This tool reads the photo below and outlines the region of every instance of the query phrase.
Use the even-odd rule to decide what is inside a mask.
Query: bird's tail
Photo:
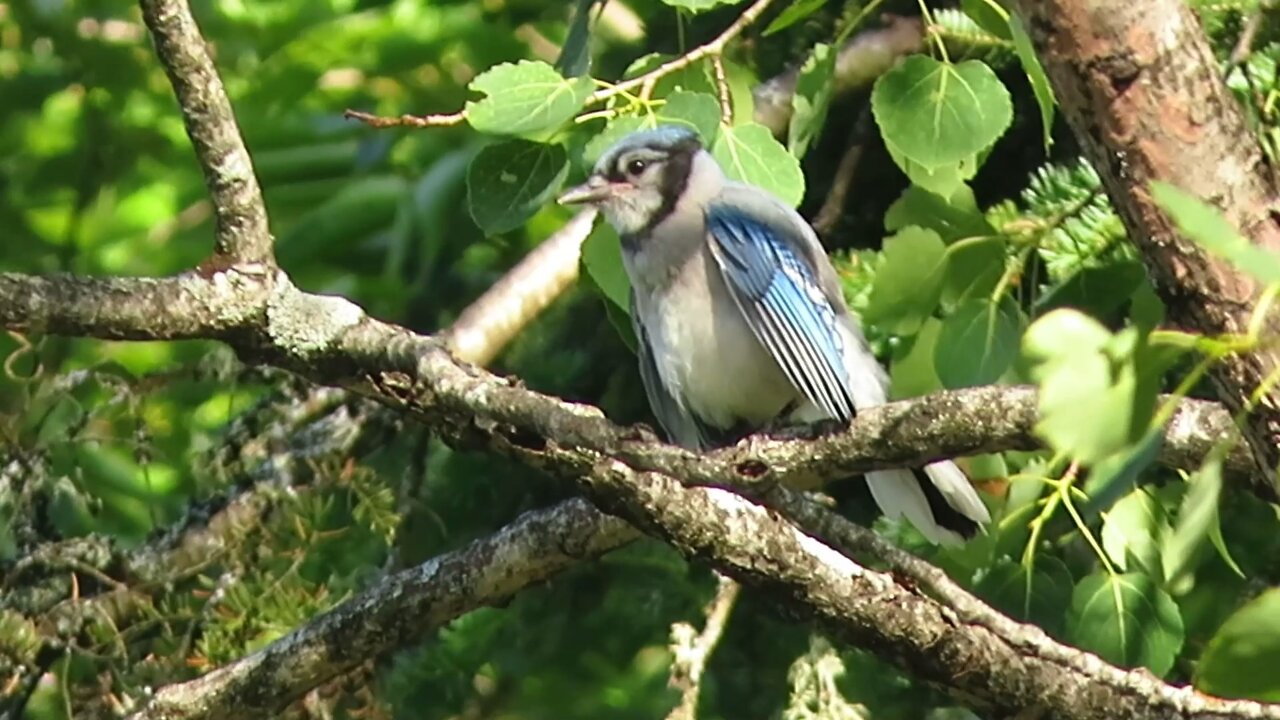
[[[956,545],[975,534],[979,526],[990,521],[989,512],[962,471],[952,461],[942,461],[929,464],[920,470],[900,469],[872,471],[865,474],[873,498],[888,518],[904,517],[930,541],[937,544]]]

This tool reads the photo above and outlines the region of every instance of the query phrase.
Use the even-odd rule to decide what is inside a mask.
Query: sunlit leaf
[[[1222,540],[1219,516],[1219,503],[1222,487],[1222,459],[1217,452],[1210,454],[1199,469],[1187,479],[1188,487],[1179,508],[1173,530],[1165,540],[1162,552],[1165,562],[1166,579],[1172,584],[1179,582],[1194,570],[1200,556],[1199,550],[1211,542],[1219,551],[1221,557],[1236,574],[1243,577],[1243,573],[1230,554]]]
[[[995,289],[1004,273],[1006,254],[1005,239],[999,236],[966,237],[947,246],[947,268],[943,286],[942,302],[952,305],[968,300],[988,297]]]
[[[909,186],[885,213],[885,229],[892,233],[912,224],[936,231],[948,244],[958,240],[997,234],[978,206],[971,189],[962,184],[951,196],[941,196],[918,185]]]
[[[979,164],[977,155],[972,155],[957,161],[935,166],[926,166],[908,157],[886,139],[886,148],[890,156],[912,183],[929,192],[944,197],[951,197],[966,190],[966,181],[971,180],[976,174]]]
[[[712,154],[730,178],[760,187],[771,192],[793,206],[798,205],[804,194],[804,177],[797,159],[792,155],[775,139],[767,128],[754,122],[722,128],[712,148]]]
[[[1011,40],[1010,26],[1011,18],[1010,13],[1001,6],[997,0],[961,0],[960,7],[966,15],[985,31],[999,38],[1006,40]]]
[[[674,124],[683,125],[697,131],[705,147],[712,147],[717,136],[720,123],[720,106],[716,97],[706,93],[675,91],[666,98],[664,103],[653,116],[642,116],[642,127],[654,127],[660,124]]]
[[[912,55],[879,78],[872,93],[872,109],[885,141],[904,157],[929,169],[946,166],[968,160],[989,147],[1000,137],[1012,121],[1012,105],[1008,91],[988,66],[980,61],[970,60],[957,64],[947,64],[922,55]]]
[[[1052,131],[1055,115],[1056,101],[1052,87],[1035,51],[1030,39],[1018,18],[1014,17],[1008,24],[1016,53],[1030,84],[1040,112],[1044,148],[1048,149],[1052,143]]]
[[[909,227],[884,240],[883,251],[884,258],[876,273],[864,317],[866,321],[875,324],[885,331],[897,334],[915,333],[936,308],[941,291],[946,259],[945,246],[936,232],[917,227]]]
[[[788,4],[784,5],[784,9],[766,28],[763,34],[767,37],[803,20],[824,6],[826,0],[796,0]]]
[[[681,8],[693,12],[699,12],[708,10],[722,4],[736,4],[744,0],[662,0],[662,2],[670,6]]]
[[[895,399],[921,396],[942,389],[942,384],[938,378],[934,365],[934,355],[938,333],[942,323],[934,317],[927,317],[913,337],[905,345],[907,349],[898,348],[890,368],[890,396]]]
[[[564,78],[549,65],[542,62],[523,60],[516,63],[505,63],[489,69],[472,80],[469,86],[471,90],[484,93],[487,97],[465,103],[465,117],[472,127],[482,132],[503,135],[528,135],[556,128],[573,117],[581,108],[595,87],[590,77]]]
[[[581,261],[587,272],[607,299],[625,312],[629,312],[630,296],[630,284],[622,261],[620,241],[616,233],[608,223],[599,222],[583,244],[582,248]]]

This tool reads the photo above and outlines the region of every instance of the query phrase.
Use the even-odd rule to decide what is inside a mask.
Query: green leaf
[[[949,389],[977,386],[994,383],[1007,371],[1017,357],[1023,322],[1017,306],[1008,297],[996,304],[986,297],[966,301],[958,305],[955,311],[944,319],[935,350],[935,368],[944,386]]]
[[[1167,515],[1158,500],[1143,488],[1137,488],[1124,497],[1105,513],[1101,534],[1101,541],[1104,550],[1114,565],[1122,570],[1139,570],[1155,578],[1163,579],[1165,575],[1161,554],[1161,543],[1171,531]],[[1137,567],[1131,567],[1130,559],[1137,562]]]
[[[554,67],[557,72],[569,78],[588,74],[591,62],[590,47],[590,31],[592,10],[598,0],[576,0],[573,16],[568,33]]]
[[[1100,266],[1082,268],[1040,297],[1036,303],[1037,310],[1043,312],[1058,308],[1073,308],[1093,316],[1106,317],[1132,298],[1146,278],[1145,269],[1139,261],[1121,260]]]
[[[602,296],[608,318],[626,344],[632,351],[636,351],[637,343],[630,317],[630,283],[622,261],[620,242],[616,232],[609,224],[599,221],[582,246],[581,262],[583,269],[582,275]]]
[[[1197,665],[1194,680],[1195,687],[1202,692],[1226,698],[1244,698],[1267,702],[1280,702],[1280,627],[1280,589],[1273,589],[1264,592],[1229,617],[1208,644]]]
[[[961,0],[960,5],[963,12],[981,28],[985,31],[999,38],[1006,40],[1011,40],[1010,28],[1011,18],[1009,13],[995,0]]]
[[[715,96],[704,93],[676,90],[666,97],[662,105],[653,112],[636,115],[622,115],[610,119],[602,131],[585,144],[583,151],[583,160],[592,165],[613,145],[631,133],[641,130],[654,128],[661,124],[674,124],[683,125],[697,131],[705,147],[712,147],[718,133],[720,118],[719,104]]]
[[[1029,358],[1040,361],[1062,359],[1077,353],[1099,351],[1111,340],[1111,333],[1094,319],[1076,310],[1064,309],[1047,313],[1035,321],[1028,329],[1023,341],[1026,354]]]
[[[629,313],[631,287],[622,260],[620,240],[616,232],[608,223],[599,222],[582,245],[581,262],[585,270],[606,298],[626,313]]]
[[[1184,235],[1206,250],[1228,261],[1238,269],[1267,284],[1280,282],[1280,256],[1252,243],[1238,233],[1218,210],[1187,192],[1167,183],[1156,181],[1151,184],[1152,196],[1170,216]]]
[[[760,187],[774,194],[792,206],[798,205],[804,194],[804,177],[797,159],[792,155],[773,137],[767,127],[754,123],[722,128],[712,148],[712,153],[729,178]]]
[[[1140,474],[1154,464],[1163,442],[1162,428],[1151,428],[1137,442],[1103,458],[1091,467],[1083,488],[1088,498],[1080,510],[1083,519],[1088,523],[1103,510],[1112,506],[1118,498],[1134,489]]]
[[[913,184],[931,193],[944,197],[951,197],[967,189],[965,183],[976,175],[979,164],[977,155],[973,155],[956,162],[933,167],[927,167],[907,157],[894,145],[886,140],[886,149],[894,161]]]
[[[1074,583],[1070,571],[1060,560],[1047,556],[1038,556],[1032,572],[1022,565],[1007,558],[1000,558],[975,586],[976,593],[997,608],[1015,619],[1034,622],[1052,634],[1060,634]]]
[[[656,127],[658,123],[684,125],[697,131],[702,140],[704,147],[712,147],[717,136],[720,123],[720,106],[716,97],[710,94],[684,91],[675,91],[665,98],[665,102],[653,116],[645,117],[644,127]]]
[[[788,5],[766,28],[763,35],[767,37],[784,29],[806,18],[824,6],[826,0],[797,0]]]
[[[502,135],[528,135],[554,129],[570,119],[581,109],[594,88],[593,81],[588,77],[565,79],[550,66],[541,62],[523,60],[517,63],[505,63],[491,68],[473,79],[469,86],[471,90],[484,93],[488,96],[480,100],[467,102],[464,111],[467,120],[477,131]]]
[[[994,143],[1010,125],[1012,118],[1012,104],[1008,91],[986,64],[976,60],[950,65],[922,55],[913,55],[877,79],[872,95],[872,109],[885,141],[904,157],[928,169],[943,167],[970,160]]]
[[[1004,273],[1006,252],[1004,239],[999,236],[971,237],[960,240],[947,247],[947,268],[943,286],[942,297],[943,302],[952,305],[971,299],[989,297],[995,289]]]
[[[1065,452],[1088,466],[1106,460],[1114,465],[1109,471],[1129,473],[1130,459],[1110,456],[1118,452],[1137,453],[1139,440],[1158,449],[1161,434],[1150,437],[1149,427],[1163,374],[1178,357],[1180,350],[1149,345],[1149,337],[1132,326],[1113,335],[1095,320],[1073,309],[1058,309],[1044,315],[1031,326],[1024,339],[1024,351],[1030,362],[1030,375],[1039,385],[1037,434],[1056,450]],[[1126,488],[1098,484],[1092,475],[1086,489],[1091,493],[1127,492]],[[1105,505],[1095,497],[1094,507]],[[1106,477],[1106,473],[1098,472],[1097,478]]]
[[[897,399],[921,396],[942,389],[942,385],[934,367],[934,355],[937,337],[942,324],[938,319],[927,316],[915,336],[895,349],[895,355],[890,368],[890,398]]]
[[[971,189],[963,184],[951,195],[944,197],[917,185],[909,186],[885,213],[886,230],[893,232],[914,224],[935,231],[948,243],[967,238],[995,235],[995,230],[978,207]]]
[[[916,332],[937,307],[946,266],[945,246],[936,232],[918,227],[907,227],[884,241],[883,250],[884,259],[877,269],[864,315],[866,321],[875,324],[886,332],[902,335],[908,335]]]
[[[1173,530],[1163,542],[1162,554],[1165,560],[1166,580],[1171,584],[1179,584],[1194,571],[1202,555],[1198,551],[1215,536],[1218,540],[1215,545],[1225,563],[1240,577],[1244,577],[1244,573],[1228,552],[1222,540],[1219,515],[1219,503],[1222,487],[1222,459],[1218,452],[1211,452],[1197,471],[1188,478],[1186,492],[1181,502]]]
[[[471,217],[487,236],[509,231],[520,226],[547,203],[563,182],[568,170],[567,154],[561,146],[544,144],[523,140],[508,140],[484,147],[469,164],[467,174],[467,202]]]
[[[1035,51],[1031,41],[1020,21],[1015,17],[1007,24],[1011,33],[1015,51],[1030,84],[1040,111],[1044,146],[1047,152],[1051,145],[1056,101],[1052,87]]]
[[[1164,676],[1171,668],[1184,640],[1184,627],[1177,606],[1150,576],[1134,573],[1115,575],[1096,573],[1083,579],[1073,590],[1071,607],[1067,617],[1067,641],[1096,654],[1109,662],[1125,667],[1146,667],[1158,676]]]
[[[833,80],[837,53],[829,45],[819,43],[800,68],[792,101],[793,109],[788,131],[788,149],[798,158],[802,158],[813,140],[817,138],[825,122],[834,86]]]
[[[662,0],[663,3],[670,6],[684,9],[695,13],[708,10],[722,4],[736,4],[743,0]]]

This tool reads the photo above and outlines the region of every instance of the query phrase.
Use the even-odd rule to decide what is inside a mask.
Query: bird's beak
[[[585,204],[597,204],[607,199],[613,192],[613,188],[609,182],[600,176],[593,175],[583,184],[570,188],[559,196],[558,203],[562,205]]]

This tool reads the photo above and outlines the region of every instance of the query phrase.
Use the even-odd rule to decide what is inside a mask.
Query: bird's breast
[[[647,327],[658,371],[668,391],[704,422],[717,428],[729,428],[743,424],[756,429],[775,418],[783,408],[797,398],[797,394],[777,364],[753,334],[731,296],[708,250],[692,256],[668,285],[652,292],[649,302],[653,302]]]

